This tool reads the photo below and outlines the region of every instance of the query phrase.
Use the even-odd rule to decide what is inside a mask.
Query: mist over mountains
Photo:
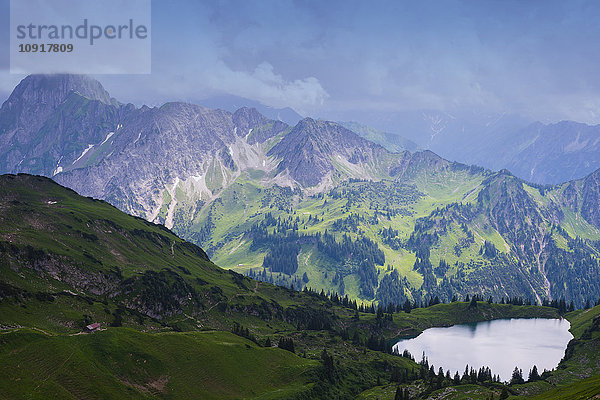
[[[548,124],[532,121],[516,115],[478,115],[474,113],[459,117],[435,110],[418,110],[413,112],[404,111],[393,114],[369,115],[367,119],[379,126],[387,127],[385,132],[357,122],[341,122],[343,126],[395,152],[429,149],[449,160],[481,166],[493,170],[508,169],[516,175],[530,182],[541,184],[554,184],[583,177],[600,167],[599,140],[599,127],[570,121]],[[39,130],[49,114],[55,110],[71,90],[88,99],[131,111],[132,106],[124,107],[111,98],[98,82],[88,77],[69,75],[58,81],[46,76],[30,77],[17,87],[6,102],[2,110],[4,122],[22,115],[32,115],[26,127],[22,127],[21,141],[26,140],[31,131]],[[222,95],[198,101],[198,103],[213,109],[220,109],[233,113],[241,107],[253,108],[269,119],[293,126],[303,118],[291,108],[277,109],[265,106],[256,101],[228,95]],[[51,93],[56,99],[36,98],[35,91]],[[39,104],[28,110],[22,108],[25,102]],[[9,170],[16,160],[12,158],[3,170]],[[98,143],[99,133],[88,141]],[[113,122],[109,119],[105,121],[108,126]],[[52,129],[50,120],[46,129]],[[5,134],[2,140],[10,140]],[[71,106],[76,100],[70,99]],[[13,150],[15,143],[10,143]]]
[[[175,102],[152,108],[122,104],[111,98],[98,82],[82,75],[28,76],[16,88],[0,110],[0,164],[4,173],[22,172],[45,175],[83,195],[103,199],[129,213],[173,229],[178,235],[204,248],[216,264],[274,283],[334,291],[364,300],[396,303],[435,296],[449,299],[454,294],[481,293],[487,296],[523,296],[538,300],[566,297],[579,304],[600,295],[599,280],[585,271],[598,265],[596,240],[600,239],[598,171],[584,178],[546,187],[526,182],[581,174],[594,167],[595,128],[569,122],[550,126],[535,124],[517,130],[520,118],[504,117],[487,124],[468,125],[447,115],[423,114],[422,132],[430,130],[428,147],[492,164],[514,163],[515,168],[530,173],[525,181],[505,170],[496,173],[488,169],[449,161],[428,150],[415,151],[415,132],[405,138],[356,125],[303,118],[294,126],[266,117],[253,108],[240,108],[234,112]],[[467,140],[466,129],[484,129],[495,140]]]
[[[600,167],[600,154],[598,149],[600,134],[600,127],[571,121],[564,121],[548,124],[533,121],[517,115],[501,114],[487,114],[479,115],[472,113],[462,116],[456,116],[436,110],[420,110],[412,112],[400,112],[393,115],[369,116],[372,123],[385,129],[403,136],[418,144],[420,148],[430,149],[446,159],[469,164],[479,165],[493,170],[508,169],[521,178],[534,183],[543,184],[557,184],[568,180],[581,178]]]
[[[230,112],[234,112],[239,109],[244,107],[249,108],[253,108],[269,119],[283,122],[289,125],[296,125],[303,117],[290,107],[281,108],[277,108],[266,106],[257,101],[231,95],[221,95],[195,101],[191,102],[210,108],[222,109]]]
[[[82,2],[0,1],[5,30],[5,68],[0,80],[0,399],[277,399],[298,400],[497,399],[566,400],[600,398],[600,77],[599,73],[600,1],[448,1],[429,2],[257,1],[177,1]],[[20,38],[29,24],[44,30],[44,23],[104,30],[92,48],[114,48],[110,56],[76,62],[89,39],[66,46]],[[122,37],[120,43],[134,45],[127,53],[110,38],[111,30],[135,35],[136,25],[147,33],[144,43]],[[123,68],[145,64],[147,73],[123,74]]]

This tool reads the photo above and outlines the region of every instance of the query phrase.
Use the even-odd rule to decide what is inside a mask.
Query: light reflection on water
[[[457,371],[462,375],[466,365],[478,369],[483,366],[491,367],[492,374],[499,374],[502,380],[509,380],[516,365],[523,370],[523,377],[527,379],[529,370],[536,364],[540,375],[545,368],[549,370],[555,368],[563,356],[568,343],[573,337],[568,330],[571,325],[566,319],[504,319],[452,326],[443,328],[429,328],[416,338],[399,341],[394,347],[401,353],[406,349],[411,353],[418,363],[421,359],[423,351],[427,357],[430,365],[434,364],[436,371],[441,366],[445,371],[450,369],[452,376]]]

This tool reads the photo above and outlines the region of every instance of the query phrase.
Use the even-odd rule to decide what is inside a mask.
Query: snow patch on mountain
[[[60,165],[61,160],[62,162],[63,156],[61,156],[58,161],[56,167],[51,175],[54,176],[63,171],[63,169]]]
[[[85,149],[84,149],[80,156],[71,164],[73,165],[78,162],[81,158],[85,156],[89,150],[91,150],[94,146],[95,145],[91,144]]]
[[[109,140],[114,134],[114,132],[110,132],[104,140],[104,141],[101,142],[99,146],[101,146]]]
[[[172,229],[174,224],[173,220],[174,216],[175,208],[177,204],[176,189],[180,181],[179,177],[176,177],[173,185],[171,188],[167,187],[166,188],[171,197],[171,201],[168,206],[166,219],[165,220],[165,226],[170,229]]]

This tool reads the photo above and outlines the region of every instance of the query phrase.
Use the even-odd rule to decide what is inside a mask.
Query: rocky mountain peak
[[[53,112],[73,93],[77,94],[88,99],[100,101],[108,105],[117,105],[98,81],[83,75],[61,74],[54,75],[30,75],[23,79],[16,87],[0,109],[0,133],[13,133],[21,130],[19,141],[28,140],[30,134],[35,133],[46,119]]]
[[[25,103],[37,103],[50,109],[54,109],[64,101],[71,92],[75,92],[89,99],[102,101],[107,104],[116,104],[115,100],[110,98],[108,93],[99,82],[85,75],[61,74],[54,74],[50,75],[30,75],[23,79],[15,88],[6,102],[3,104],[2,109],[13,109],[17,105]]]
[[[355,133],[334,122],[319,120],[315,120],[309,117],[303,119],[294,127],[289,136],[301,140],[312,142],[317,145],[317,149],[329,151],[329,146],[334,144],[341,145],[347,144],[354,146],[365,146],[374,145],[373,143],[363,139]]]
[[[55,171],[60,171],[59,160],[72,162],[89,146],[103,140],[110,132],[115,130],[123,112],[130,110],[132,106],[123,106],[110,97],[99,82],[86,76],[65,74],[55,75],[30,75],[23,79],[16,87],[0,109],[0,168],[4,171],[51,175]]]
[[[249,129],[266,124],[269,120],[264,116],[258,112],[255,108],[243,107],[233,113],[233,116],[232,116],[234,124],[245,132]]]
[[[287,170],[292,178],[304,186],[313,186],[318,184],[330,173],[339,169],[335,165],[344,164],[348,165],[347,169],[352,177],[368,177],[369,175],[365,169],[366,165],[373,165],[380,155],[388,153],[383,147],[360,137],[355,133],[334,122],[315,120],[311,118],[304,118],[275,146],[269,151],[269,155],[275,156],[281,159],[279,166],[280,171]]]
[[[301,134],[299,135],[316,138],[332,138],[341,134],[347,135],[351,139],[358,138],[358,135],[336,123],[328,121],[317,120],[307,117],[298,122],[294,130]]]
[[[260,113],[256,108],[242,107],[233,113],[232,118],[238,136],[244,136],[248,135],[248,141],[250,144],[261,143],[285,130],[289,126],[283,122],[271,120]]]

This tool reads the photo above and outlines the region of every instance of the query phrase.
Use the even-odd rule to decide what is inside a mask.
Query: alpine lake
[[[563,357],[568,343],[573,337],[569,331],[570,323],[564,319],[503,319],[427,329],[415,338],[399,340],[393,347],[401,354],[407,349],[418,363],[424,354],[430,365],[434,365],[436,372],[440,366],[446,371],[450,369],[452,377],[458,371],[461,377],[466,365],[477,370],[481,367],[490,367],[492,374],[498,374],[503,382],[510,380],[515,366],[522,370],[524,379],[528,378],[529,371],[535,364],[540,375],[544,369],[550,370],[555,368]]]

